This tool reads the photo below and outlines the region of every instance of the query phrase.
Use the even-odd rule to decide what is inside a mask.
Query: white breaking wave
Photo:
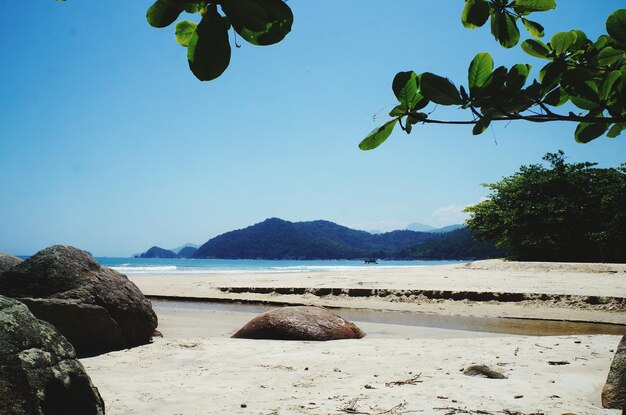
[[[355,271],[375,268],[380,269],[388,269],[402,267],[420,267],[425,265],[377,265],[373,266],[369,265],[310,265],[288,266],[245,267],[182,267],[171,265],[162,265],[160,266],[112,266],[111,268],[121,273],[128,274],[247,274],[270,273],[274,274],[289,273],[330,272]]]
[[[169,273],[178,270],[178,266],[113,266],[109,267],[121,273]],[[126,265],[131,265],[129,264],[123,264]]]

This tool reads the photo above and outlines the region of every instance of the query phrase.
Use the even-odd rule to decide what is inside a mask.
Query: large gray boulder
[[[26,306],[15,300],[0,296],[0,414],[25,415],[105,415],[104,404],[97,390],[92,384],[81,363],[77,360],[72,345],[51,325],[36,318]]]
[[[321,341],[345,339],[359,339],[365,336],[364,332],[354,324],[321,307],[302,306],[277,308],[264,313],[254,318],[232,336],[234,338],[261,339],[290,340],[302,340]]]
[[[20,263],[24,261],[23,260],[13,255],[4,253],[0,253],[0,274],[6,271],[7,271]]]
[[[602,404],[604,408],[624,409],[626,413],[626,335],[622,337],[622,338],[618,346],[607,377],[607,380],[602,392]]]
[[[72,344],[79,355],[89,355],[127,348],[149,342],[157,325],[157,318],[150,303],[141,292],[126,276],[106,267],[101,267],[91,256],[76,248],[57,245],[45,249],[6,272],[0,275],[0,294],[15,298],[27,305],[34,315],[54,325]]]

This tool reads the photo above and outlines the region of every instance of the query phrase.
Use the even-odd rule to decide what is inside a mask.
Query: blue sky
[[[0,193],[0,251],[27,255],[54,243],[72,244],[102,256],[126,256],[155,245],[174,247],[187,242],[202,243],[220,233],[274,217],[295,221],[325,219],[356,228],[389,230],[415,221],[441,227],[459,221],[459,208],[477,202],[488,193],[479,183],[493,182],[516,171],[521,164],[537,163],[546,152],[563,149],[571,161],[595,161],[604,166],[616,166],[625,161],[626,140],[602,138],[584,146],[573,141],[574,125],[496,124],[493,130],[475,138],[467,126],[420,126],[409,136],[398,130],[380,149],[364,153],[356,148],[360,140],[383,120],[395,100],[390,87],[394,74],[401,70],[431,71],[465,83],[468,64],[478,50],[493,53],[496,64],[533,63],[535,75],[543,63],[518,50],[501,50],[486,29],[467,31],[459,24],[463,1],[289,0],[295,19],[292,33],[278,45],[258,48],[240,40],[225,75],[212,82],[199,83],[187,68],[186,51],[175,42],[172,28],[154,29],[144,21],[149,1],[68,2],[0,0]],[[534,15],[547,28],[547,37],[560,30],[583,29],[592,39],[603,32],[607,15],[618,6],[614,1],[561,0],[556,11]],[[466,114],[437,109],[436,115],[462,117]]]

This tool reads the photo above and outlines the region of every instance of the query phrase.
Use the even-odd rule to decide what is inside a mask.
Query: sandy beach
[[[620,411],[601,408],[600,393],[621,334],[626,333],[626,315],[626,265],[507,263],[499,261],[482,261],[466,264],[434,267],[380,268],[325,273],[140,275],[128,276],[147,296],[249,303],[284,304],[313,304],[364,310],[373,315],[391,315],[400,320],[355,319],[368,334],[364,339],[320,343],[246,340],[228,338],[263,308],[202,308],[190,303],[153,301],[163,336],[148,345],[81,360],[107,403],[107,414],[411,414],[616,414]],[[411,323],[404,316],[493,318],[506,317],[611,323],[617,330],[612,334],[586,334],[543,336],[461,330],[438,324],[426,327]],[[462,370],[472,364],[484,364],[505,375],[507,379],[490,379],[463,375]]]

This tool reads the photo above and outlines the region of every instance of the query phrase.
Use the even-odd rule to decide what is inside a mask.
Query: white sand
[[[171,415],[222,414],[432,414],[565,414],[619,414],[618,410],[601,409],[599,396],[620,336],[590,335],[551,337],[511,336],[367,323],[361,325],[372,334],[361,340],[338,341],[319,343],[246,340],[226,338],[253,315],[247,314],[157,307],[164,338],[157,338],[153,344],[81,360],[106,402],[108,415],[139,414]],[[626,297],[626,266],[546,265],[542,264],[520,265],[488,261],[465,266],[457,266],[298,274],[232,274],[177,276],[130,276],[146,294],[240,298],[276,298],[280,301],[334,302],[368,308],[405,309],[450,314],[484,315],[537,314],[542,317],[557,315],[569,319],[626,322],[625,314],[607,310],[579,310],[574,303],[570,307],[530,304],[480,304],[464,301],[390,303],[382,299],[325,298],[221,293],[217,287],[383,287],[397,289],[425,289],[566,294]],[[509,378],[500,380],[469,377],[459,371],[473,363],[487,364]],[[549,365],[551,361],[568,363],[563,365]]]
[[[379,339],[349,340],[318,343],[222,339],[157,339],[154,344],[82,360],[94,383],[99,389],[107,405],[107,414],[185,414],[321,414],[362,413],[370,414],[419,413],[431,414],[464,413],[439,408],[456,408],[503,413],[508,410],[524,413],[561,414],[571,412],[578,414],[618,414],[618,410],[603,410],[600,404],[600,394],[619,336],[576,336],[572,337],[507,337],[464,339],[383,340]],[[465,376],[460,370],[473,363],[486,364],[504,373],[509,379],[497,380]],[[393,385],[385,383],[409,380],[417,376],[415,384]],[[549,361],[567,361],[568,365],[552,366]],[[346,411],[356,398],[355,412]]]

